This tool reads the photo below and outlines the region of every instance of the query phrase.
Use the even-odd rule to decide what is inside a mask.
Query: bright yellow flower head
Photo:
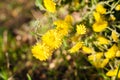
[[[54,25],[58,26],[56,27],[56,31],[57,29],[59,33],[64,36],[68,34],[69,30],[69,25],[66,21],[62,20],[58,20],[54,22]]]
[[[51,0],[43,0],[45,8],[50,12],[53,13],[56,11],[56,5],[55,7],[56,3],[55,3]]]
[[[113,41],[117,42],[118,41],[118,37],[119,37],[115,31],[112,31],[112,35],[111,36],[113,40]]]
[[[53,29],[48,31],[42,36],[42,39],[43,43],[44,43],[50,47],[50,48],[55,49],[59,48],[60,44],[61,46],[62,41],[62,37],[61,36],[57,31],[58,30]]]
[[[102,21],[102,19],[100,13],[96,12],[93,12],[93,16],[94,16],[96,22],[98,22]]]
[[[68,24],[72,24],[73,22],[73,17],[71,15],[67,15],[65,18],[65,20]]]
[[[93,52],[92,48],[91,48],[84,46],[83,45],[82,49],[84,52],[89,54]]]
[[[100,13],[101,14],[105,14],[106,13],[106,9],[104,8],[102,4],[97,4],[96,9],[96,11]]]
[[[80,25],[82,24],[76,26],[77,28],[76,27],[77,34],[85,34],[86,33],[86,29],[85,25]]]
[[[71,53],[77,52],[82,46],[84,44],[81,42],[79,42],[68,51]]]
[[[92,27],[95,32],[101,32],[107,28],[108,22],[107,21],[104,21],[100,22],[95,22]]]
[[[113,59],[115,57],[118,50],[118,48],[115,44],[109,49],[108,50],[105,54],[105,57],[109,59]]]
[[[118,70],[118,68],[117,68],[113,70],[109,70],[106,74],[108,76],[113,77],[114,75],[114,78],[117,74]],[[120,72],[119,70],[118,77],[119,79],[120,77]]]
[[[100,36],[96,39],[98,40],[98,44],[109,44],[110,41],[104,37]]]
[[[39,43],[36,44],[36,45],[32,47],[32,50],[31,50],[34,57],[42,61],[48,59],[49,57],[50,55],[51,57],[52,52],[49,48],[49,47],[43,44]]]
[[[120,4],[116,6],[115,9],[115,10],[119,11],[120,9]]]

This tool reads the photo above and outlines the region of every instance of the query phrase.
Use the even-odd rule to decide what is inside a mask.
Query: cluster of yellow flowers
[[[120,36],[116,29],[112,27],[111,29],[111,26],[109,22],[114,22],[116,19],[113,13],[112,12],[110,13],[109,14],[107,10],[108,9],[103,6],[105,5],[100,3],[96,5],[95,11],[92,12],[94,18],[92,26],[90,30],[84,24],[80,24],[81,22],[78,24],[73,25],[73,18],[71,15],[67,15],[64,20],[60,19],[53,22],[53,26],[54,24],[55,28],[49,30],[42,36],[41,41],[37,42],[35,46],[32,47],[32,50],[33,56],[37,58],[42,61],[45,60],[47,60],[52,54],[54,50],[59,48],[62,44],[62,41],[65,35],[69,37],[73,46],[67,51],[70,53],[74,53],[79,52],[87,54],[88,59],[92,65],[96,67],[97,68],[104,68],[108,65],[109,65],[108,63],[117,58],[120,57],[120,49],[118,44],[120,40],[119,39]],[[48,12],[53,13],[57,12],[56,11],[56,4],[54,1],[50,0],[43,0],[44,6]],[[111,69],[105,74],[108,76],[114,76],[117,74],[118,68],[116,64],[115,70],[111,70]],[[118,4],[113,10],[120,11],[120,5]],[[71,38],[71,35],[69,34],[72,30],[70,29],[75,29],[72,34],[73,34]],[[94,38],[89,44],[89,42],[88,38]],[[79,4],[79,2],[78,0],[74,0],[77,2],[74,4]],[[108,17],[108,13],[110,18],[106,18],[106,14]],[[110,34],[109,35],[105,32],[109,31]],[[119,71],[118,76],[120,79],[120,73]],[[93,30],[93,32],[89,31],[92,30]],[[98,50],[95,49],[97,48]],[[73,27],[74,26],[76,27]],[[91,34],[92,33],[94,34]]]
[[[95,20],[95,22],[92,27],[94,28],[92,29],[96,32],[100,32],[104,30],[105,30],[108,25],[108,24],[107,20],[106,22],[103,16],[103,14],[107,13],[106,12],[106,9],[104,8],[102,4],[98,4],[96,7],[96,12],[93,13]]]
[[[54,29],[48,30],[42,37],[40,42],[36,43],[35,47],[34,45],[32,49],[33,56],[37,58],[42,61],[47,59],[51,56],[53,51],[56,49],[57,49],[61,46],[63,37],[67,35],[68,33],[73,20],[72,17],[73,16],[67,15],[65,19],[66,20],[60,20],[54,21],[54,23],[52,24],[56,25],[56,28]]]
[[[93,47],[89,47],[85,45],[84,40],[82,43],[79,38],[81,37],[79,35],[85,34],[87,29],[86,29],[84,25],[77,25],[76,32],[77,36],[76,34],[73,38],[72,36],[72,41],[77,41],[77,42],[69,51],[70,53],[74,53],[79,51],[80,50],[86,54],[90,54],[88,55],[88,59],[91,63],[91,64],[97,68],[105,68],[105,66],[107,66],[110,61],[116,58],[120,57],[120,50],[117,44],[119,40],[119,36],[117,32],[115,31],[117,30],[112,30],[111,33],[110,39],[106,38],[106,37],[99,34],[98,33],[96,37],[95,37],[97,41],[95,43],[95,41],[93,42],[99,46],[97,47],[103,47],[104,50],[106,48],[103,46],[113,45],[109,48],[107,47],[107,50],[99,51],[100,52],[95,51],[95,48]],[[101,32],[105,31],[105,29],[109,26],[108,24],[108,20],[107,22],[104,16],[106,13],[106,9],[104,8],[102,4],[98,4],[96,7],[96,11],[94,12],[93,13],[93,17],[94,15],[95,22],[92,27],[93,29],[93,31],[97,32]],[[105,74],[108,76],[116,76],[118,68],[117,66],[115,70],[107,70],[109,71]],[[115,15],[110,15],[110,18],[113,22],[116,18],[113,16]],[[120,78],[120,71],[118,74],[118,78]],[[112,42],[117,42],[114,44],[112,44]],[[117,7],[119,7],[118,5]]]

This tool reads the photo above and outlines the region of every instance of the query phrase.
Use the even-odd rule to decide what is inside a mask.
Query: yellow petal
[[[82,46],[84,44],[81,42],[79,42],[69,50],[67,50],[71,53],[77,52]]]
[[[107,64],[109,61],[109,59],[104,59],[101,64],[101,68],[104,68]]]
[[[105,54],[105,57],[109,59],[113,59],[116,55],[117,50],[118,52],[118,48],[115,44],[109,49],[108,50]]]
[[[108,22],[107,21],[104,21],[100,22],[95,22],[92,27],[95,32],[101,32],[107,28]]]
[[[100,13],[96,12],[93,12],[93,17],[94,15],[95,21],[97,21],[98,22],[102,20]]]
[[[100,60],[103,55],[103,53],[102,52],[98,52],[95,54],[93,54],[89,56],[88,57],[89,60],[92,61]]]
[[[93,52],[92,48],[91,48],[84,46],[83,45],[82,49],[84,52],[89,54]]]
[[[114,31],[112,31],[112,35],[111,36],[113,40],[113,41],[117,42],[118,40],[118,36],[116,32]]]
[[[96,39],[98,40],[98,44],[109,44],[110,41],[104,37],[100,36]]]
[[[106,13],[106,9],[104,8],[102,4],[97,4],[96,9],[96,11],[100,13],[101,14],[105,14]]]
[[[111,76],[112,77],[117,75],[118,69],[119,68],[117,68],[113,70],[109,70],[106,74],[107,76]],[[118,77],[119,79],[120,77],[120,72],[119,70]]]
[[[120,51],[119,49],[116,53],[116,57],[120,57]]]

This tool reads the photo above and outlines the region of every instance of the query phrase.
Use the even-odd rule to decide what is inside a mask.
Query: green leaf
[[[28,80],[32,80],[29,74],[27,74],[27,76]]]
[[[118,80],[118,76],[120,68],[120,64],[119,64],[117,73],[115,77],[115,80]]]
[[[39,7],[40,10],[45,10],[44,6],[43,5],[43,0],[36,0],[35,3],[36,6]]]

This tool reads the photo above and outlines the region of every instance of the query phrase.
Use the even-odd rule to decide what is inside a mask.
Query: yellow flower
[[[86,29],[85,25],[80,25],[82,24],[76,26],[77,28],[76,27],[77,34],[85,34],[86,33]]]
[[[104,59],[101,63],[100,68],[104,68],[107,64],[109,61],[109,59]]]
[[[42,39],[43,43],[44,43],[50,47],[50,48],[55,49],[59,48],[60,44],[61,46],[62,39],[61,35],[56,31],[58,30],[53,29],[48,31],[42,36]]]
[[[88,55],[88,60],[93,61],[100,60],[102,58],[103,54],[102,52],[98,52],[94,54],[93,54],[89,56]]]
[[[116,57],[120,57],[120,51],[119,49],[116,53]]]
[[[113,41],[117,42],[118,41],[118,37],[119,37],[117,33],[114,31],[112,31],[112,35],[111,36],[113,40]]]
[[[120,4],[118,4],[115,8],[115,10],[119,11],[120,9]]]
[[[84,44],[81,42],[79,42],[69,50],[67,50],[71,53],[77,52],[82,46]]]
[[[49,56],[51,56],[52,52],[49,48],[49,47],[44,44],[38,43],[34,46],[33,46],[31,51],[32,51],[34,57],[42,61],[48,59]]]
[[[91,54],[93,55],[88,56],[88,60],[90,60],[93,65],[97,68],[104,68],[107,64],[109,61],[109,59],[102,59],[103,53],[102,52],[98,52],[95,54]]]
[[[54,25],[58,26],[56,28],[56,29],[59,33],[60,34],[64,36],[68,34],[69,30],[69,25],[66,21],[62,20],[58,20],[54,22]]]
[[[65,20],[68,24],[72,24],[73,22],[73,17],[71,15],[67,15],[65,18]]]
[[[104,8],[102,4],[97,4],[96,9],[96,11],[100,13],[101,14],[105,14],[106,13],[106,9]]]
[[[110,15],[110,20],[115,21],[116,19],[114,15]]]
[[[102,59],[104,60],[100,59],[102,60],[93,61],[92,64],[97,68],[104,68],[107,64],[109,61],[109,59]]]
[[[93,16],[94,16],[96,22],[98,22],[102,21],[102,19],[100,13],[96,12],[93,12]]]
[[[92,48],[91,48],[84,46],[83,45],[82,49],[84,52],[89,54],[93,52]]]
[[[109,44],[110,41],[104,37],[100,36],[96,39],[98,40],[98,44]]]
[[[56,5],[55,7],[56,3],[55,3],[51,0],[43,0],[45,8],[50,12],[54,13],[56,10]]]
[[[109,70],[106,74],[107,76],[111,76],[112,77],[117,75],[118,69],[119,68],[117,68],[113,70]],[[119,79],[120,77],[120,72],[119,70],[118,77]]]
[[[113,59],[116,55],[117,50],[118,52],[118,48],[115,44],[109,49],[108,50],[105,54],[105,57],[109,59]]]
[[[108,24],[108,22],[106,21],[102,21],[100,22],[95,22],[92,27],[95,32],[100,32],[106,29]]]

